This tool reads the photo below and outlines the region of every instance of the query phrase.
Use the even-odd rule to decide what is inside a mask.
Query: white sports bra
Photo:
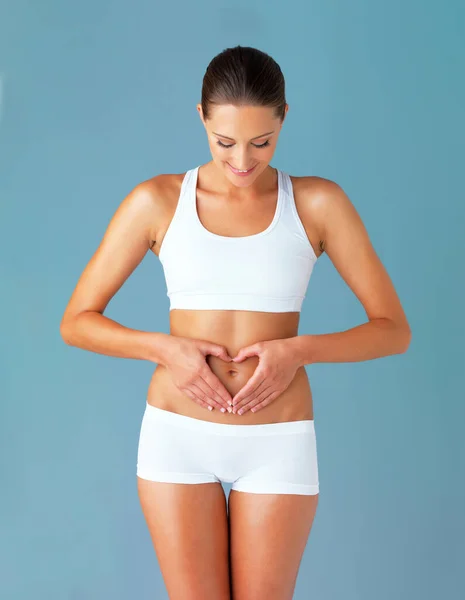
[[[300,312],[312,271],[317,258],[296,209],[290,175],[278,170],[278,199],[274,218],[266,229],[256,234],[238,237],[222,236],[207,230],[200,221],[197,210],[196,192],[199,166],[186,172],[182,183],[179,199],[172,219],[165,234],[159,253],[159,258],[163,268],[171,310],[175,309],[238,310],[271,312]]]

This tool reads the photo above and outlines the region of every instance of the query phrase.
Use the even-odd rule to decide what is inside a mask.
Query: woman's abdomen
[[[160,408],[195,418],[222,423],[241,424],[254,424],[313,419],[313,406],[311,388],[305,368],[299,367],[289,387],[266,406],[253,413],[249,410],[242,415],[230,413],[223,413],[218,409],[209,410],[199,405],[175,386],[171,379],[169,371],[162,365],[157,365],[149,385],[147,397],[147,402]],[[253,374],[258,364],[258,357],[250,357],[239,363],[228,363],[210,354],[207,358],[207,364],[232,396],[233,396],[243,387]]]

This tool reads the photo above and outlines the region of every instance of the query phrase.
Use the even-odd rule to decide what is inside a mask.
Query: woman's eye
[[[253,144],[251,144],[257,148],[263,148],[267,146],[269,146],[269,140],[266,141],[266,142],[260,145]],[[222,143],[222,142],[218,140],[217,143],[220,147],[225,148],[230,148],[234,145],[233,144],[229,145],[226,145]]]
[[[267,146],[269,146],[269,140],[267,140],[267,141],[260,145],[258,145],[252,144],[256,147],[259,148],[263,148]]]

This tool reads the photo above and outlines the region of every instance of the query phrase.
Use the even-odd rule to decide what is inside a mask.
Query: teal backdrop
[[[0,597],[9,600],[164,600],[167,595],[136,492],[136,456],[139,430],[153,364],[104,356],[66,346],[60,336],[59,323],[77,279],[98,245],[116,207],[136,184],[159,173],[181,173],[211,159],[206,137],[196,109],[205,68],[216,53],[237,44],[254,46],[271,54],[284,71],[290,109],[271,164],[293,175],[316,175],[337,181],[353,201],[400,296],[414,334],[408,353],[361,363],[319,364],[307,366],[314,397],[320,479],[320,502],[295,587],[295,600],[428,600],[465,598],[465,524],[464,264],[465,10],[463,2],[344,0],[197,2],[5,0],[0,5],[0,148],[2,333],[0,347],[1,394]],[[324,254],[315,268],[303,306],[299,334],[340,332],[366,321],[365,311]],[[169,333],[168,300],[161,265],[155,255],[149,253],[107,308],[106,315],[128,327]]]

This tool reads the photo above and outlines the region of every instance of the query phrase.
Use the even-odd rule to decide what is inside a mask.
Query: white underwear
[[[314,420],[305,420],[275,423],[246,425],[217,423],[194,418],[158,408],[147,403],[142,421],[139,440],[137,462],[137,476],[143,479],[162,482],[193,484],[216,482],[232,483],[231,489],[253,493],[314,495],[319,493],[318,465]]]

